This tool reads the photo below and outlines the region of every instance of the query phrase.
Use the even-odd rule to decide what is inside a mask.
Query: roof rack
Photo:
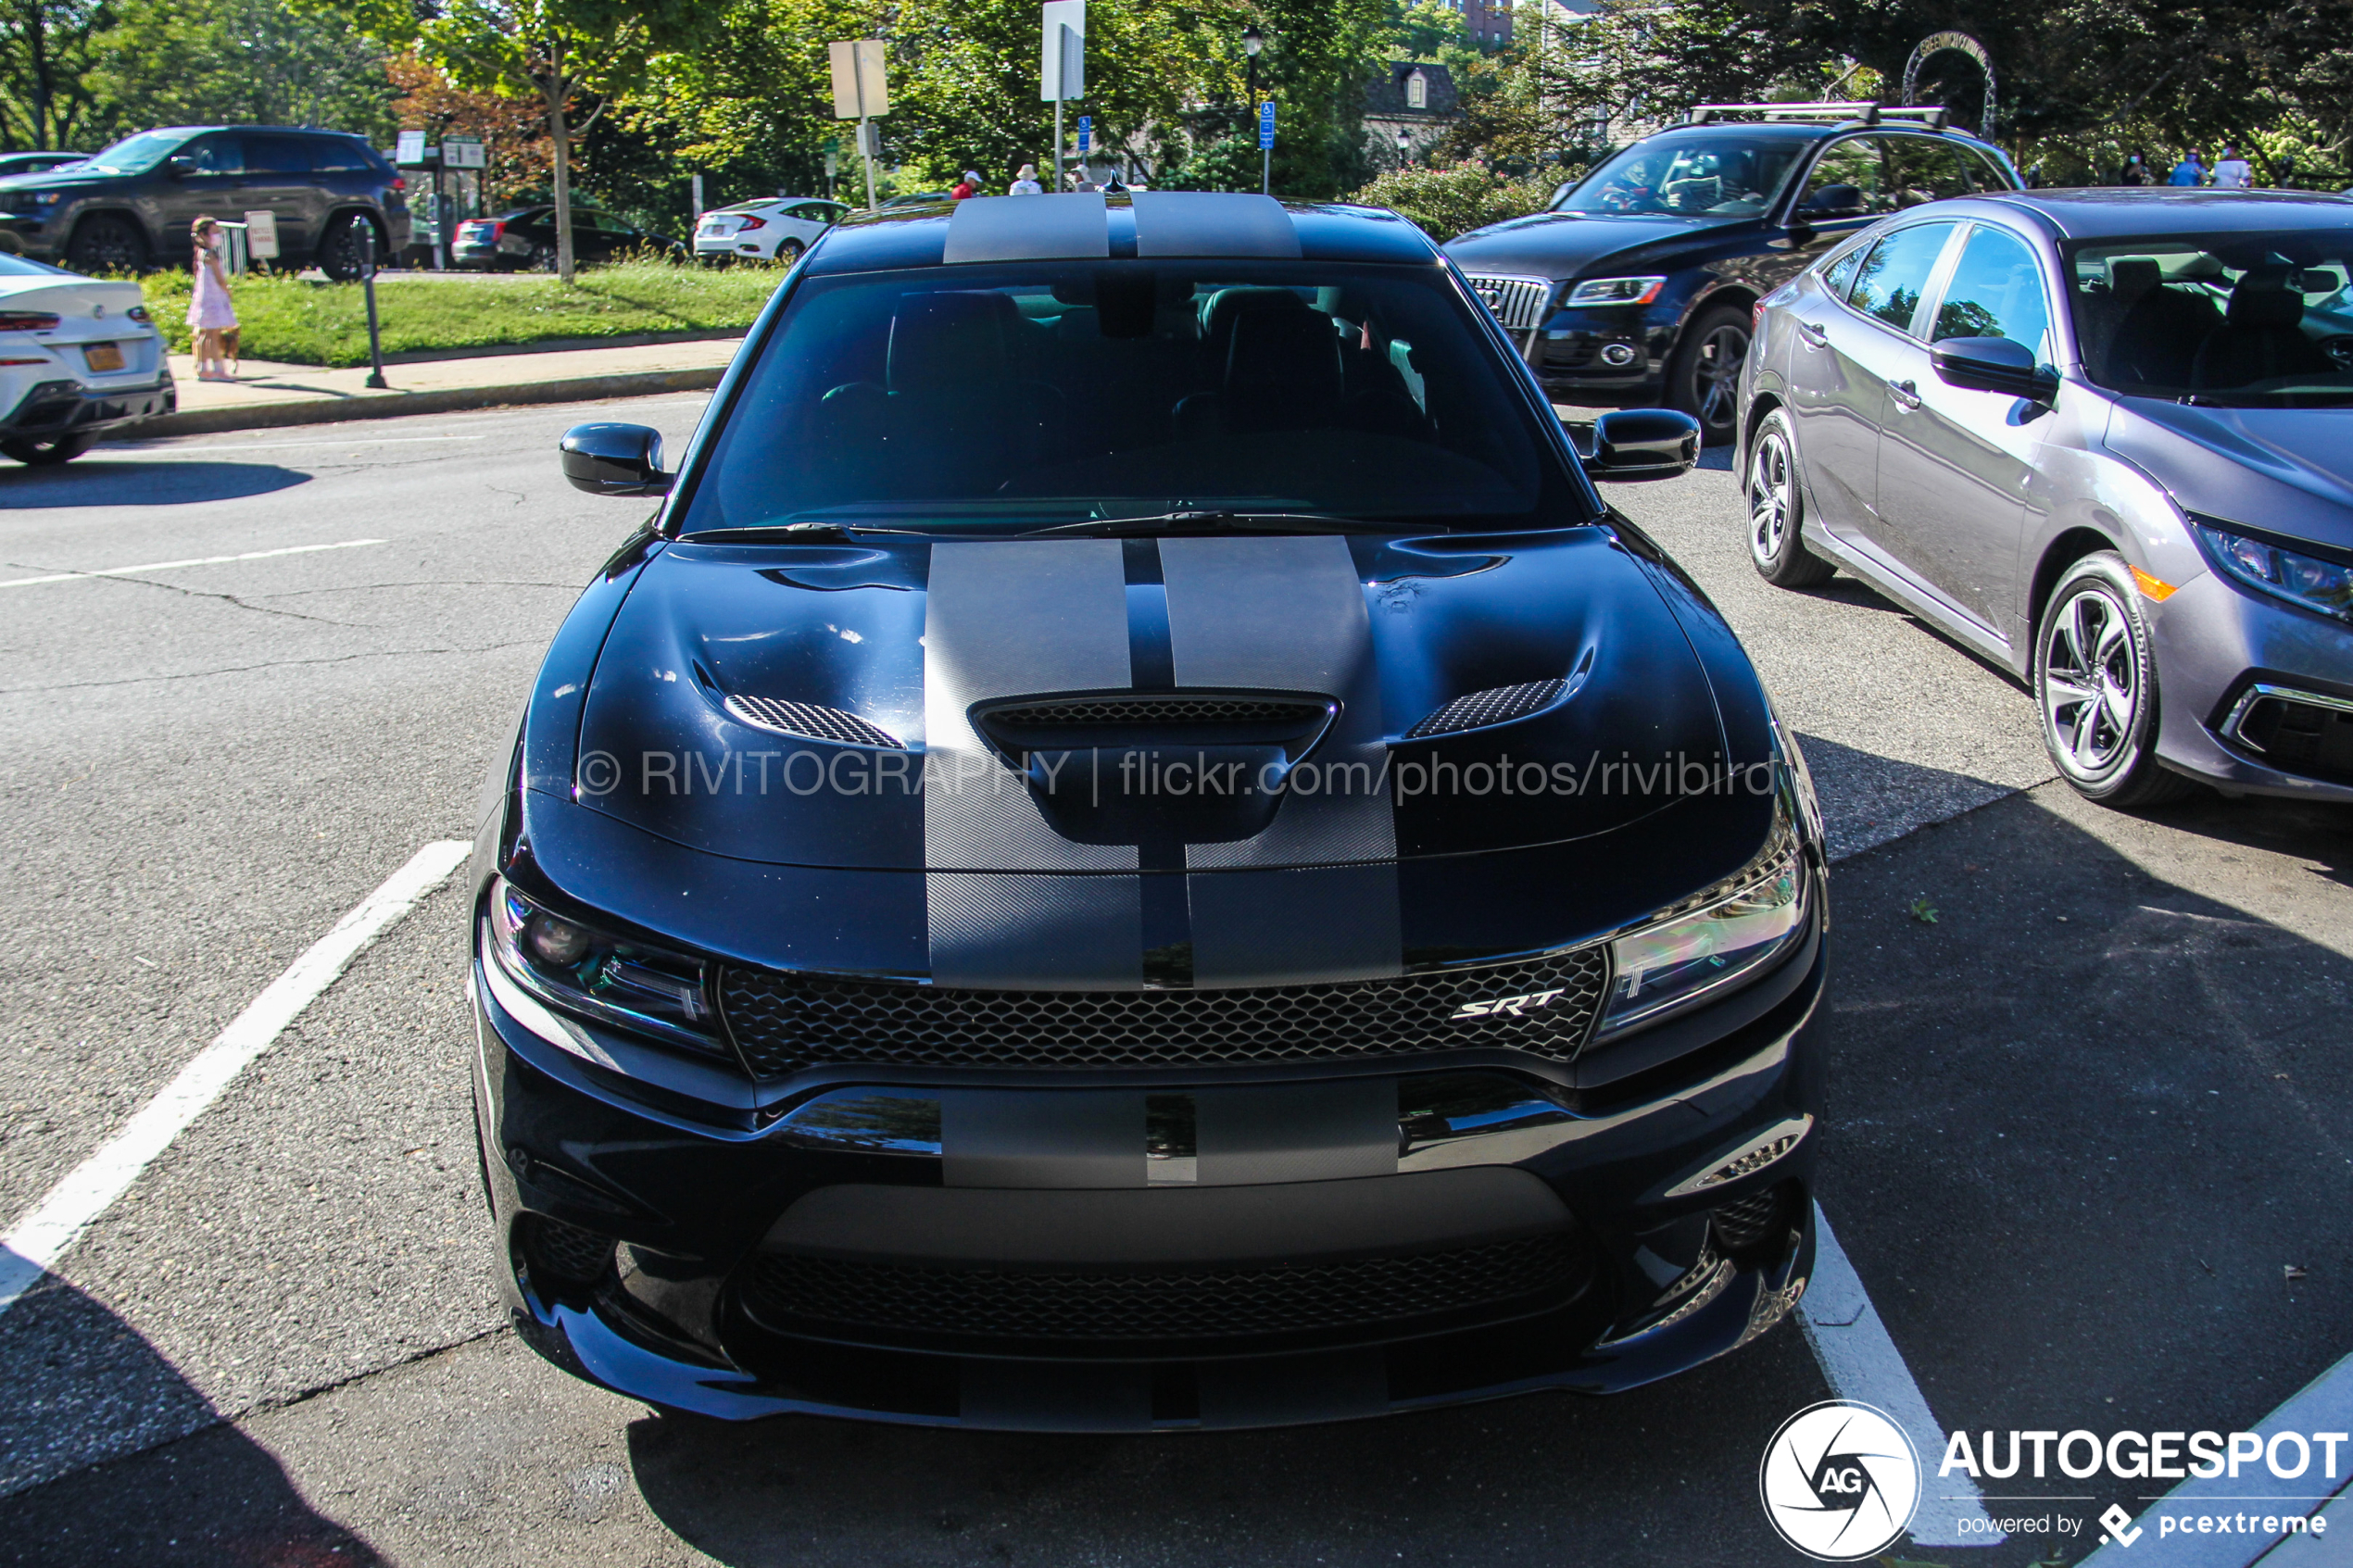
[[[1856,122],[1869,125],[1889,120],[1911,121],[1940,132],[1947,127],[1948,110],[1944,106],[1886,106],[1868,101],[1846,102],[1716,104],[1695,105],[1682,123],[1703,124],[1735,116],[1757,116],[1769,122],[1826,123]]]

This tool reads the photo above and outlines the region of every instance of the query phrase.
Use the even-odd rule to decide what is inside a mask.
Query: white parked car
[[[144,305],[136,282],[95,280],[43,263],[0,254],[0,453],[26,464],[51,465],[77,458],[107,432],[175,409],[177,397],[162,339]]]
[[[748,201],[700,215],[693,241],[697,258],[712,261],[734,258],[780,260],[791,265],[826,230],[852,209],[844,204],[820,198],[779,197]]]

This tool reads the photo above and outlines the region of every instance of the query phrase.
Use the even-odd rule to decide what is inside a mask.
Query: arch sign
[[[1995,123],[1995,77],[1985,47],[1967,33],[1948,31],[1930,34],[1916,46],[1906,63],[1903,78],[1901,101],[1907,106],[1917,102],[1916,92],[1919,69],[1926,58],[1948,49],[1967,55],[1977,62],[1984,75],[1985,86],[1982,122],[1978,133],[1982,138],[1992,139]]]

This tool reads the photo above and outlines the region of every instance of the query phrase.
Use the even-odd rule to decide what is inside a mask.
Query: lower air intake
[[[1567,683],[1562,677],[1548,680],[1485,690],[1457,697],[1424,718],[1408,731],[1405,738],[1412,739],[1485,727],[1516,720],[1540,710],[1556,700]]]
[[[811,739],[892,749],[905,749],[901,740],[852,713],[829,707],[732,694],[724,700],[728,712],[744,723],[773,732]]]

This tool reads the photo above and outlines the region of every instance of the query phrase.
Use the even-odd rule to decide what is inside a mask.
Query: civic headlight
[[[710,965],[704,960],[606,933],[542,908],[501,879],[493,887],[486,914],[492,954],[503,972],[536,998],[560,1010],[702,1052],[732,1059],[733,1054],[722,1038],[710,994]]]
[[[1572,306],[1643,305],[1655,299],[1667,281],[1666,276],[1642,276],[1586,280],[1576,283],[1566,303]]]
[[[2224,573],[2247,586],[2342,620],[2353,621],[2353,567],[2278,547],[2264,542],[2200,522],[2192,526],[2214,561]]]
[[[1612,981],[1595,1037],[1598,1043],[1758,976],[1801,937],[1806,927],[1809,882],[1801,844],[1785,806],[1777,809],[1773,832],[1764,850],[1736,875],[1662,911],[1644,925],[1611,941]]]

